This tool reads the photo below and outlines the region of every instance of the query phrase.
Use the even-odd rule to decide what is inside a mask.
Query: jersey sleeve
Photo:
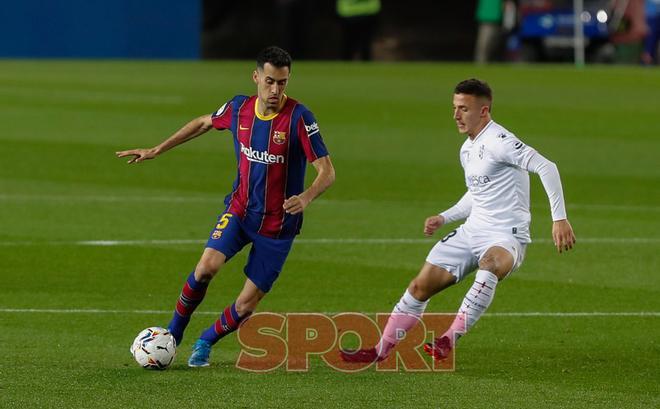
[[[462,220],[468,217],[470,214],[472,206],[472,199],[471,195],[468,190],[462,197],[455,205],[439,214],[444,217],[446,225],[447,224],[458,220]]]
[[[311,163],[320,158],[328,155],[328,152],[321,135],[319,127],[313,114],[306,109],[302,114],[298,122],[297,129],[301,144],[307,160]]]
[[[212,124],[215,129],[222,130],[230,128],[232,119],[233,103],[232,99],[223,105],[216,111],[212,115]]]
[[[498,136],[498,143],[496,149],[495,148],[497,159],[500,161],[517,167],[523,169],[527,169],[528,164],[532,157],[536,154],[536,150],[520,141],[515,135],[509,134],[502,134]]]
[[[567,218],[563,193],[559,172],[556,165],[537,152],[529,162],[527,170],[531,172],[537,173],[540,177],[549,200],[551,211],[553,221],[563,220]]]

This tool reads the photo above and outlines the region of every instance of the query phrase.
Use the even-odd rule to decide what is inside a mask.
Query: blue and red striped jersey
[[[213,127],[219,130],[229,129],[233,135],[238,172],[232,191],[225,199],[227,211],[240,218],[244,227],[270,238],[291,238],[298,234],[302,225],[302,214],[293,215],[284,213],[283,204],[285,199],[303,192],[306,164],[328,154],[317,123],[312,113],[303,105],[291,98],[287,98],[280,112],[265,117],[256,112],[257,97],[239,95],[231,99],[212,115]]]

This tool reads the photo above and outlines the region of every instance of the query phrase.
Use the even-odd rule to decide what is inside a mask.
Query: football
[[[135,339],[130,349],[131,353],[139,365],[147,369],[152,369],[165,370],[173,361],[176,354],[176,342],[172,334],[166,329],[158,327],[149,327],[140,332]]]

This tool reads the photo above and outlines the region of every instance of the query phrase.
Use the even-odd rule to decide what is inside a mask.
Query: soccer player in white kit
[[[476,269],[475,281],[463,300],[455,320],[446,332],[424,347],[426,352],[438,360],[446,359],[460,336],[471,329],[492,302],[498,282],[521,265],[525,255],[526,245],[531,242],[529,227],[531,218],[529,208],[529,171],[538,174],[549,198],[553,222],[552,237],[559,252],[570,250],[575,243],[575,235],[567,219],[560,177],[557,166],[491,119],[492,92],[488,84],[477,79],[469,79],[459,83],[454,90],[453,103],[454,119],[460,132],[468,136],[460,150],[460,160],[465,172],[467,191],[455,205],[439,214],[427,218],[424,225],[424,234],[430,236],[444,224],[468,218],[464,224],[448,234],[432,248],[420,272],[412,281],[392,312],[379,343],[373,348],[341,352],[342,359],[349,362],[371,362],[384,360],[407,331],[417,324],[429,301],[430,297],[461,280]]]

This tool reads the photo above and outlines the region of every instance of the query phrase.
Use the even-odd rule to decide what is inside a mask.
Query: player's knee
[[[503,280],[508,274],[511,270],[513,264],[510,255],[505,256],[496,254],[485,254],[479,262],[479,269],[489,271],[497,276],[499,280]]]
[[[456,277],[443,268],[442,268],[426,263],[420,272],[410,283],[408,287],[408,292],[416,299],[420,301],[425,301],[427,300],[437,293],[452,285],[456,282]]]
[[[411,281],[408,287],[408,292],[417,300],[422,301],[426,300],[432,296],[430,288],[417,278],[416,278]]]
[[[220,266],[219,264],[214,262],[211,260],[203,258],[198,264],[195,271],[195,277],[197,281],[203,282],[207,282],[211,281],[218,271]]]
[[[250,300],[241,300],[240,298],[236,300],[235,305],[236,311],[240,317],[253,313],[256,309],[257,303],[258,305],[258,300],[254,299]]]

